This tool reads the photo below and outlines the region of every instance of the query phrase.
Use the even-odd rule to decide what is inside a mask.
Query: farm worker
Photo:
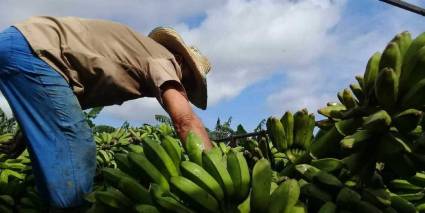
[[[87,124],[82,110],[94,107],[121,104],[125,101],[145,97],[156,97],[161,106],[169,113],[180,139],[185,139],[189,131],[193,131],[203,139],[205,149],[210,149],[211,145],[202,122],[194,113],[189,102],[202,109],[207,108],[207,94],[206,75],[210,69],[209,61],[197,49],[187,46],[177,32],[170,28],[158,27],[147,36],[142,35],[122,24],[109,21],[78,18],[74,17],[33,17],[6,29],[0,33],[0,89],[10,105],[23,133],[11,146],[13,150],[3,147],[3,152],[14,153],[25,138],[31,159],[37,188],[42,197],[47,199],[52,208],[62,209],[80,206],[83,202],[83,195],[91,191],[96,165],[96,149],[91,130]]]

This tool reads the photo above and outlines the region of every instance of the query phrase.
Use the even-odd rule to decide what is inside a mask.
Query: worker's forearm
[[[204,148],[205,150],[209,150],[212,148],[212,144],[205,129],[205,128],[200,120],[196,115],[192,114],[191,116],[187,116],[187,118],[183,118],[181,121],[176,123],[175,126],[177,133],[184,143],[185,139],[186,140],[187,136],[189,133],[191,131],[200,137],[201,139],[204,143]]]

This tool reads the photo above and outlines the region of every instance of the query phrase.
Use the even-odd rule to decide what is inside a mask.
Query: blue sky
[[[287,110],[293,111],[304,108],[313,113],[327,102],[336,100],[336,93],[354,82],[354,76],[362,74],[368,58],[376,51],[382,51],[388,41],[397,33],[407,30],[416,36],[425,30],[425,17],[411,13],[376,0],[300,0],[296,1],[284,0],[188,0],[174,1],[170,0],[144,1],[131,0],[115,1],[94,0],[89,2],[81,0],[69,1],[46,0],[43,4],[34,5],[32,1],[0,0],[0,4],[9,6],[0,8],[0,28],[4,28],[16,22],[23,20],[32,15],[79,16],[89,18],[100,18],[122,22],[142,33],[147,33],[154,27],[160,25],[173,26],[180,32],[188,43],[195,45],[210,58],[214,68],[208,76],[209,106],[205,111],[194,109],[208,127],[213,128],[218,117],[224,120],[232,116],[234,125],[241,123],[250,131],[263,119],[271,115],[280,116]],[[165,114],[154,98],[126,102],[121,106],[107,107],[96,120],[97,123],[119,126],[126,120],[135,125],[154,122],[154,114]],[[408,1],[425,7],[425,2],[420,0]],[[7,108],[7,103],[4,98],[0,100],[0,107]]]

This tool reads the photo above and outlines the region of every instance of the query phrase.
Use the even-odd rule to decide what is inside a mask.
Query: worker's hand
[[[5,154],[10,158],[15,158],[22,154],[22,152],[26,149],[26,145],[24,137],[21,131],[18,131],[14,137],[10,141],[4,142],[0,144],[0,153]]]
[[[162,98],[165,110],[167,111],[171,118],[174,124],[174,126],[182,142],[184,142],[189,132],[192,131],[196,134],[203,140],[204,144],[204,149],[208,150],[212,148],[212,144],[209,138],[204,126],[198,117],[193,112],[190,104],[185,95],[184,89],[177,82],[169,81],[161,85],[162,93]]]

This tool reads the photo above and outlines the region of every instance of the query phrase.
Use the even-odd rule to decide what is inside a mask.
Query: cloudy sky
[[[209,104],[207,111],[195,110],[207,126],[212,128],[218,117],[224,120],[231,116],[235,125],[241,122],[249,131],[256,126],[260,120],[271,115],[282,115],[284,111],[306,108],[313,112],[330,101],[335,101],[337,92],[355,81],[353,76],[362,74],[368,57],[376,51],[381,51],[389,40],[397,33],[407,30],[416,36],[425,30],[425,17],[408,12],[376,0],[178,0],[119,0],[0,0],[0,30],[34,15],[77,16],[88,18],[107,19],[124,23],[141,33],[146,34],[155,27],[161,25],[174,27],[181,33],[187,42],[196,46],[208,56],[214,67],[208,76]],[[112,106],[106,108],[95,122],[117,126],[127,119],[133,125],[154,122],[154,114],[165,114],[155,99],[145,98],[127,102],[120,106]],[[0,106],[10,113],[6,100],[0,98]],[[425,7],[424,0],[409,0],[409,2]]]

